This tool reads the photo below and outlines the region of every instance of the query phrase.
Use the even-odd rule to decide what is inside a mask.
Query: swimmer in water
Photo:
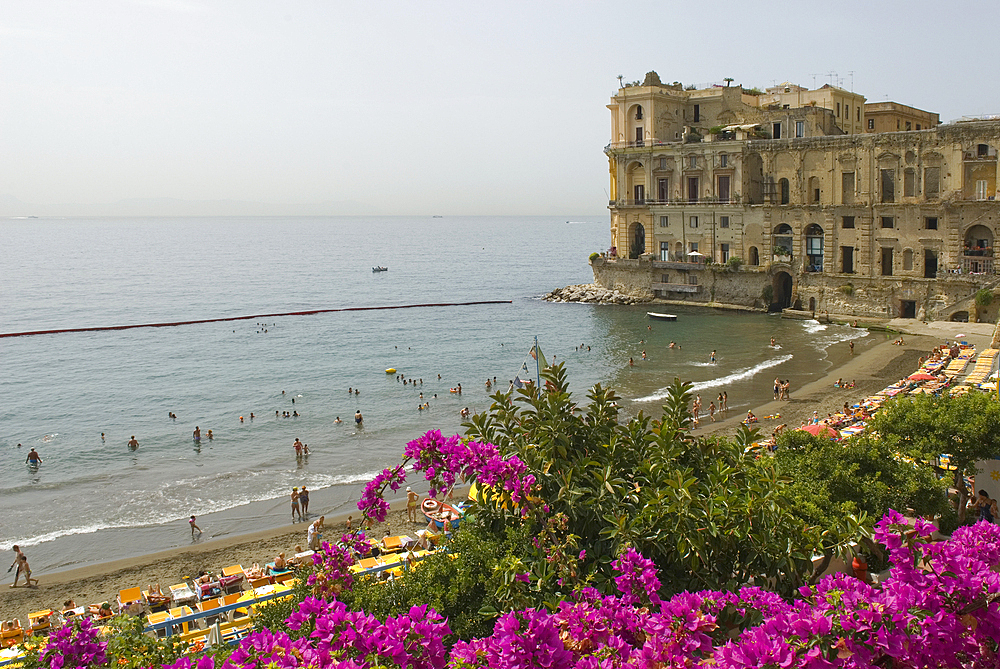
[[[127,445],[130,450],[135,451],[139,446],[139,445],[134,435],[132,435],[130,440]]]
[[[710,363],[712,363],[712,364],[716,363],[716,352],[717,351],[713,350],[710,355]]]
[[[360,411],[360,409],[359,408],[356,412],[355,417],[355,421],[357,426],[362,426],[363,424],[363,417]]]
[[[201,437],[201,433],[200,429],[197,425],[193,432],[193,437],[194,441],[200,441]],[[241,418],[241,423],[242,421],[242,416]]]
[[[40,456],[34,448],[32,448],[27,455],[25,463],[33,466],[37,466],[41,464],[42,460]]]
[[[334,422],[336,424],[341,424],[343,421],[339,418],[341,417],[337,416]]]
[[[209,429],[207,433],[207,437],[209,440],[213,440],[213,433],[211,429]]]
[[[776,345],[776,339],[773,337],[771,337],[770,341],[770,345],[771,347],[775,347]]]

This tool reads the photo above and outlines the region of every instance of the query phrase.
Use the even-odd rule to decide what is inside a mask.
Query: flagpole
[[[540,361],[539,363],[540,353],[538,347],[538,340],[536,335],[534,338],[534,348],[536,364],[536,378],[537,386],[540,392],[541,388],[540,379]],[[998,386],[1000,386],[1000,381],[998,381]]]

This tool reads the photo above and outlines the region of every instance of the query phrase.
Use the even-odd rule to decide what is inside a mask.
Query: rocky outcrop
[[[577,302],[630,305],[648,302],[648,298],[638,297],[621,293],[617,290],[609,290],[595,284],[572,285],[560,289],[556,289],[544,296],[544,300],[552,302]]]

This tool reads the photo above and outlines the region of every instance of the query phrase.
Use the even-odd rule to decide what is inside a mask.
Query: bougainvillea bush
[[[884,583],[872,586],[844,574],[826,577],[791,601],[757,587],[745,587],[735,592],[705,591],[659,599],[660,583],[650,561],[628,549],[616,561],[618,594],[605,596],[586,586],[553,611],[530,609],[505,612],[498,618],[492,635],[445,648],[441,641],[448,633],[447,621],[425,607],[415,607],[405,614],[380,621],[364,613],[348,611],[340,601],[307,598],[288,622],[292,628],[312,627],[310,635],[293,641],[285,634],[262,630],[245,639],[221,666],[236,669],[319,667],[377,667],[522,669],[714,667],[718,668],[865,667],[996,667],[1000,627],[1000,577],[994,569],[1000,562],[1000,527],[984,523],[960,529],[948,542],[930,543],[929,535],[934,528],[921,520],[912,525],[894,511],[877,524],[876,539],[889,548],[893,569]],[[179,669],[214,669],[215,661],[186,658],[170,666]]]

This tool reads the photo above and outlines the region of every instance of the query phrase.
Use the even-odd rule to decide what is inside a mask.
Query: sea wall
[[[646,300],[655,299],[669,303],[692,304],[766,310],[786,306],[807,311],[876,319],[911,318],[922,320],[967,320],[975,322],[997,322],[1000,300],[995,276],[948,274],[935,278],[895,277],[871,277],[802,272],[785,263],[756,267],[735,267],[713,264],[659,261],[645,256],[638,259],[619,259],[595,258],[590,262],[596,284],[607,291]],[[975,292],[985,287],[994,292],[995,297],[990,305],[976,305]],[[779,277],[791,282],[790,293]]]

